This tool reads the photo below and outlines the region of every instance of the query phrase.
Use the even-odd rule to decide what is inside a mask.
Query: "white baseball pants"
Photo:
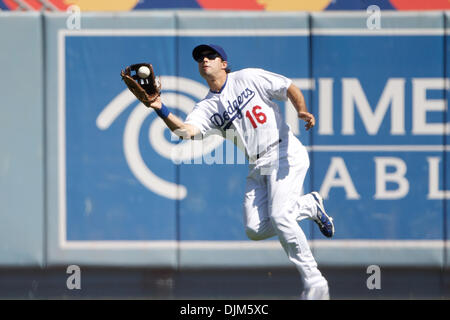
[[[263,240],[277,235],[282,246],[290,259],[295,265],[300,273],[305,288],[322,287],[328,283],[318,269],[304,233],[298,223],[301,219],[314,217],[317,213],[317,207],[311,195],[301,195],[302,187],[309,165],[309,157],[306,149],[294,135],[290,134],[288,139],[284,139],[279,146],[272,148],[261,158],[250,165],[250,170],[247,180],[244,204],[244,220],[247,236],[253,240]]]

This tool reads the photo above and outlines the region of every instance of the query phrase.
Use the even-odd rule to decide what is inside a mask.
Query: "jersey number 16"
[[[265,123],[267,119],[266,115],[262,112],[258,112],[258,110],[263,109],[259,106],[258,105],[254,106],[252,110],[252,115],[249,110],[248,109],[245,115],[250,121],[253,127],[253,128],[257,128],[257,123],[255,122],[255,118],[258,123],[263,124]]]

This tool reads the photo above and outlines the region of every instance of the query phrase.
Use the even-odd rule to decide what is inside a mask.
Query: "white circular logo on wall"
[[[146,165],[139,149],[139,134],[144,121],[154,110],[146,107],[140,102],[132,111],[126,123],[123,138],[123,145],[125,157],[128,165],[135,177],[149,190],[159,195],[170,199],[179,200],[185,198],[187,194],[186,186],[176,184],[162,179],[153,173]],[[191,140],[179,142],[175,139],[176,143],[167,140],[164,133],[167,128],[163,120],[157,117],[150,124],[148,137],[150,144],[157,153],[166,158],[178,163],[209,153],[223,143],[223,138],[219,136],[210,136],[202,141]],[[187,78],[170,76],[161,76],[160,80],[164,89],[178,91],[174,93],[162,93],[161,97],[165,105],[171,108],[178,109],[188,114],[195,105],[194,101],[181,92],[188,94],[200,100],[206,95],[208,88],[202,84]],[[96,122],[98,128],[102,130],[108,129],[115,119],[136,100],[135,96],[126,88],[108,104],[97,117]],[[192,150],[202,150],[201,154],[192,155]]]

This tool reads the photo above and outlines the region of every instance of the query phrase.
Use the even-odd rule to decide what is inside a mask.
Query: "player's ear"
[[[222,59],[222,69],[225,70],[227,69],[228,65],[227,61],[223,61]]]

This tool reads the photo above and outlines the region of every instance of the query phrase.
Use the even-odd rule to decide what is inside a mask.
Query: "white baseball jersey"
[[[209,91],[206,97],[198,103],[187,117],[185,122],[197,127],[203,135],[213,132],[221,135],[225,138],[236,137],[238,146],[245,149],[249,157],[254,157],[265,151],[270,146],[282,139],[286,139],[290,129],[283,119],[278,106],[273,100],[287,100],[287,90],[292,81],[284,76],[260,69],[249,68],[227,74],[226,82],[220,92]],[[233,130],[230,136],[229,129]]]

